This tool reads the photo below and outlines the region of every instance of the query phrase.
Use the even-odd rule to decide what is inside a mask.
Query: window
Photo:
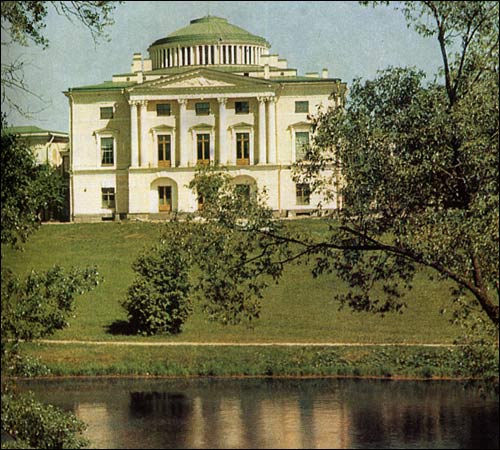
[[[113,107],[101,107],[100,110],[100,119],[112,119],[113,117]]]
[[[299,205],[309,205],[310,203],[310,188],[308,184],[296,184],[296,204]]]
[[[235,187],[235,192],[238,197],[242,199],[249,200],[250,200],[251,188],[252,187],[248,184],[236,184]]]
[[[102,200],[102,208],[107,209],[114,209],[115,207],[115,188],[111,187],[112,188],[101,188]]]
[[[248,114],[249,112],[249,102],[245,101],[236,101],[235,104],[235,113],[238,114]]]
[[[158,135],[158,167],[171,167],[171,135]]]
[[[171,114],[171,105],[168,103],[158,103],[157,105],[156,103],[156,108],[157,116],[170,116]]]
[[[158,188],[159,200],[159,211],[162,212],[170,212],[172,209],[172,187],[170,186],[159,186]]]
[[[111,137],[102,137],[101,140],[101,164],[104,165],[113,165],[114,163],[114,153],[113,149],[114,139]]]
[[[300,161],[305,159],[306,154],[309,143],[309,132],[295,132],[295,153],[296,161]]]
[[[196,115],[209,115],[210,113],[210,105],[208,102],[205,102],[201,103],[196,103],[195,106]]]
[[[249,156],[249,133],[236,133],[236,145],[237,165],[247,165],[250,163]]]
[[[308,113],[309,111],[309,102],[307,101],[296,101],[295,104],[295,113]]]
[[[197,160],[198,164],[209,164],[210,160],[210,134],[197,134]]]

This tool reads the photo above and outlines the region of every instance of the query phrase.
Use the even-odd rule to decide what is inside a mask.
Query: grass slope
[[[186,324],[182,333],[176,336],[137,337],[110,332],[109,328],[113,323],[126,320],[126,314],[120,305],[134,276],[131,265],[141,250],[153,244],[158,237],[159,223],[98,223],[94,224],[74,224],[44,225],[27,243],[22,253],[3,248],[3,264],[22,275],[33,269],[44,270],[56,264],[66,267],[96,265],[105,280],[96,290],[77,298],[75,314],[70,321],[70,327],[54,334],[53,339],[157,341],[242,342],[274,342],[279,341],[302,342],[372,342],[387,343],[396,342],[451,343],[459,332],[449,322],[449,317],[438,312],[449,304],[448,290],[443,283],[431,283],[423,274],[418,276],[415,286],[406,300],[408,305],[403,314],[389,314],[383,317],[365,313],[355,313],[347,309],[339,310],[332,299],[335,292],[346,288],[331,274],[314,280],[305,266],[289,266],[281,283],[269,287],[262,302],[261,318],[251,325],[225,326],[208,322],[197,310]],[[305,227],[321,235],[321,224],[317,221],[296,221],[292,226]]]

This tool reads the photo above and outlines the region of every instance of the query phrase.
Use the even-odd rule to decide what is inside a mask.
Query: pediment
[[[168,94],[173,93],[205,92],[206,93],[248,91],[274,93],[274,86],[266,80],[260,80],[210,69],[200,69],[190,70],[143,83],[132,87],[128,90],[132,94],[151,93],[151,92]]]
[[[188,129],[191,130],[189,131],[196,130],[213,129],[214,127],[213,125],[206,123],[200,123],[198,124],[194,125]]]
[[[161,125],[160,125],[150,128],[150,133],[154,133],[169,132],[173,131],[175,128],[175,127],[169,125],[163,124]]]
[[[199,77],[190,78],[167,84],[162,87],[167,88],[180,88],[203,87],[231,87],[236,85],[232,84],[218,80],[209,79],[202,76],[197,76]]]
[[[307,128],[311,128],[312,124],[308,122],[303,121],[292,124],[291,124],[287,127],[290,129],[294,129],[303,128],[301,129]]]
[[[228,127],[230,129],[247,128],[253,128],[253,124],[248,123],[244,122],[240,122],[238,123],[237,123]]]
[[[95,136],[97,136],[107,134],[112,135],[119,134],[119,130],[117,129],[105,127],[100,129],[94,130],[92,134]]]

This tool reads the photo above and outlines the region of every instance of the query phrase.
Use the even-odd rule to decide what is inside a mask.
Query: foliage
[[[50,270],[44,273],[31,272],[25,280],[21,281],[8,269],[2,269],[1,284],[2,291],[1,314],[1,331],[2,371],[6,373],[19,363],[18,347],[20,341],[30,341],[48,336],[57,330],[67,326],[67,316],[74,310],[74,298],[77,294],[81,294],[97,285],[100,280],[96,269],[90,268],[82,270],[74,269],[68,271],[56,266]]]
[[[49,40],[45,37],[43,32],[46,27],[45,20],[49,12],[52,11],[74,23],[82,25],[88,29],[96,43],[102,38],[107,38],[106,29],[114,23],[112,16],[116,5],[123,2],[107,1],[2,1],[1,13],[2,48],[14,44],[26,46],[31,42],[45,49],[49,46]],[[25,82],[23,73],[25,62],[21,57],[16,60],[7,62],[2,61],[1,68],[1,79],[2,111],[6,105],[15,109],[24,115],[28,115],[27,111],[23,110],[16,101],[12,92],[19,91],[28,93],[35,97],[42,99],[39,95],[33,92]],[[7,36],[10,40],[4,40]]]
[[[1,167],[0,171],[1,181],[1,242],[15,247],[26,241],[29,235],[33,233],[40,225],[39,212],[50,205],[62,206],[64,181],[54,168],[47,164],[37,164],[33,154],[27,146],[21,143],[16,135],[5,132],[5,118],[2,114],[1,153]]]
[[[46,48],[49,44],[48,39],[43,35],[43,31],[46,26],[44,21],[51,7],[60,15],[64,16],[71,21],[75,20],[88,28],[94,38],[105,36],[105,28],[113,24],[112,14],[115,8],[115,2],[111,1],[32,1],[28,2],[4,1],[2,5],[1,17],[2,23],[2,30],[7,31],[14,42],[26,46],[30,40],[36,44]]]
[[[390,374],[395,377],[426,378],[466,378],[497,379],[498,373],[493,364],[481,373],[473,372],[464,362],[464,354],[458,346],[426,347],[418,345],[356,345],[322,346],[300,345],[289,346],[273,345],[262,346],[244,345],[240,342],[234,345],[218,345],[212,342],[205,346],[173,346],[166,352],[163,346],[124,345],[118,346],[113,341],[92,350],[93,358],[88,357],[89,350],[87,345],[67,345],[54,343],[30,344],[25,350],[29,355],[39,355],[54,376],[92,376],[113,375],[180,376],[214,375],[219,376],[263,376],[267,375],[284,376],[328,376],[332,375],[383,376]],[[492,360],[498,364],[498,353]]]
[[[253,192],[234,184],[223,168],[201,166],[190,186],[204,203],[198,215],[190,215],[182,222],[173,222],[166,224],[160,243],[140,257],[133,268],[141,276],[129,289],[128,299],[123,303],[129,314],[130,325],[141,333],[152,334],[163,332],[178,333],[180,326],[187,316],[187,307],[180,307],[189,292],[191,302],[195,301],[201,305],[208,318],[227,324],[235,324],[245,321],[251,321],[259,316],[262,291],[268,283],[261,275],[279,278],[283,269],[283,260],[289,253],[287,247],[277,245],[272,236],[281,225],[272,220],[272,211],[265,206],[264,193]]]
[[[315,140],[308,154],[308,162],[299,166],[297,178],[309,180],[316,190],[336,188],[344,200],[340,226],[332,227],[330,241],[321,252],[315,272],[337,271],[356,291],[341,299],[355,308],[382,311],[401,308],[400,293],[410,286],[416,269],[423,266],[431,267],[439,278],[454,281],[453,292],[467,293],[468,302],[477,303],[493,324],[498,327],[498,301],[499,279],[498,256],[499,235],[498,144],[498,2],[400,2],[397,7],[402,9],[410,25],[425,36],[437,36],[442,53],[444,86],[437,81],[424,85],[424,73],[415,69],[391,68],[381,71],[374,81],[354,80],[346,110],[333,109],[320,113],[314,120]],[[377,282],[383,286],[384,298],[375,298],[373,287]],[[459,54],[449,52],[457,40],[461,44]],[[335,176],[328,176],[328,169],[342,174],[341,184]]]
[[[268,284],[260,275],[266,274],[277,277],[283,269],[279,259],[285,252],[286,248],[278,249],[267,236],[281,226],[272,220],[272,211],[265,206],[265,192],[243,191],[221,167],[201,167],[190,184],[191,188],[204,199],[203,206],[199,214],[200,221],[192,227],[192,245],[197,277],[194,283],[194,291],[208,317],[225,324],[251,320],[259,316],[261,291]],[[258,239],[254,236],[258,231]]]
[[[135,332],[147,335],[161,333],[175,334],[180,332],[182,326],[190,312],[190,304],[188,296],[190,288],[188,277],[188,273],[190,265],[190,256],[189,251],[185,252],[188,244],[184,230],[175,221],[166,226],[165,231],[160,243],[156,245],[149,251],[141,255],[133,264],[133,268],[137,275],[136,279],[129,289],[127,298],[123,305],[128,312],[129,322]]]
[[[2,409],[1,418],[2,436],[5,432],[15,440],[2,444],[2,448],[33,448],[56,449],[76,449],[85,447],[89,442],[78,435],[86,428],[84,423],[71,414],[67,413],[51,405],[45,405],[37,401],[32,394],[16,394],[9,391],[2,393]]]

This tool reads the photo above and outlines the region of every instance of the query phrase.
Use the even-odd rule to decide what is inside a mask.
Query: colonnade
[[[261,97],[257,96],[258,106],[258,137],[257,141],[259,148],[257,162],[252,157],[249,165],[260,164],[276,164],[277,160],[276,149],[276,98],[272,96]],[[147,100],[130,100],[131,128],[131,168],[148,167],[147,155],[148,147],[147,135],[149,135],[148,124],[146,117]],[[188,135],[186,115],[188,98],[178,98],[178,132],[176,132],[177,144],[172,146],[172,157],[171,166],[176,167],[175,147],[179,148],[179,167],[193,167],[196,163],[193,159],[193,153],[187,146],[186,140]],[[235,163],[233,156],[234,150],[227,145],[227,97],[218,97],[218,123],[216,133],[219,152],[219,162],[223,165],[227,164],[231,165]]]
[[[216,44],[212,45],[203,45],[168,47],[151,50],[150,54],[153,62],[153,69],[199,65],[259,65],[261,56],[267,49],[265,47],[249,45],[225,44]]]

